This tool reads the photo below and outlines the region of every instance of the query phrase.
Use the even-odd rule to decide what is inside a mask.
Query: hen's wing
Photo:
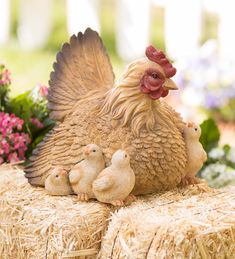
[[[48,108],[51,110],[50,117],[55,120],[59,121],[63,121],[64,117],[71,111],[79,99],[90,91],[100,89],[106,90],[112,86],[114,81],[114,76],[110,62],[104,46],[101,39],[97,33],[89,28],[88,28],[83,35],[80,31],[77,36],[73,35],[70,39],[70,43],[65,43],[63,46],[61,51],[57,54],[56,61],[53,65],[54,71],[50,74],[48,101]]]
[[[26,176],[32,185],[36,185],[43,186],[52,166],[59,165],[68,170],[81,159],[82,151],[81,147],[91,142],[87,138],[87,132],[89,128],[89,120],[80,121],[81,117],[90,107],[85,108],[78,117],[74,116],[69,119],[67,115],[76,107],[76,103],[88,93],[95,91],[105,91],[113,85],[114,77],[111,65],[102,42],[98,34],[90,29],[87,29],[84,34],[80,33],[76,36],[72,36],[69,43],[64,44],[61,51],[57,55],[57,60],[54,64],[54,72],[51,73],[50,85],[48,99],[48,106],[51,111],[50,118],[57,120],[57,124],[53,130],[46,136],[33,152],[33,156],[30,159],[31,163],[25,168]],[[92,105],[87,103],[87,106]]]
[[[40,186],[44,186],[45,180],[50,173],[50,169],[54,166],[59,166],[63,168],[68,171],[83,158],[82,153],[82,149],[85,144],[90,142],[86,138],[85,130],[89,127],[89,121],[83,121],[82,124],[77,122],[74,117],[54,127],[49,134],[46,135],[41,143],[37,147],[33,152],[33,154],[30,158],[30,163],[25,169],[26,174],[24,175],[27,177],[30,184]],[[77,127],[82,129],[77,131]],[[76,149],[73,149],[73,146],[76,146]]]
[[[114,182],[114,180],[111,175],[100,175],[102,176],[98,176],[98,178],[93,182],[92,187],[94,192],[96,192],[105,191],[109,189],[113,186]],[[108,169],[107,167],[106,171]]]

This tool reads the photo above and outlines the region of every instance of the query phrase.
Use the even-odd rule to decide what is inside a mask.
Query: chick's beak
[[[90,150],[87,148],[85,148],[84,153],[84,154],[88,156],[90,154]]]
[[[168,78],[167,77],[163,85],[163,87],[167,90],[177,90],[178,88],[174,82],[174,81]]]
[[[64,169],[62,172],[61,170],[61,175],[64,176],[68,175],[67,174],[67,173]]]

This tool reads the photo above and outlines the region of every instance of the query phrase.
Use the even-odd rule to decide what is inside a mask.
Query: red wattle
[[[159,99],[162,95],[163,89],[162,88],[156,91],[152,91],[154,92],[149,93],[150,98],[154,100]]]

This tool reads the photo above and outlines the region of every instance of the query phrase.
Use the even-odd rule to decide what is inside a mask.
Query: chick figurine
[[[51,174],[48,176],[45,182],[45,188],[48,193],[48,194],[55,195],[68,195],[73,193],[69,181],[67,172],[62,168],[60,167],[55,167],[53,168],[52,169]]]
[[[200,180],[195,176],[199,170],[200,170],[203,165],[203,164],[207,159],[207,155],[201,144],[199,140],[201,135],[201,130],[200,126],[199,126],[194,123],[188,123],[184,130],[184,133],[183,133],[186,145],[187,150],[187,154],[186,175],[182,182],[183,185],[190,184],[196,184],[200,182]]]
[[[95,198],[94,194],[92,190],[92,184],[95,179],[100,172],[105,168],[105,163],[102,151],[100,147],[99,147],[95,144],[90,144],[85,147],[83,151],[84,159],[73,167],[69,174],[69,180],[71,184],[73,191],[77,194],[78,200],[83,201],[87,201],[92,198]]]
[[[93,183],[92,188],[93,186],[93,191],[97,199],[101,202],[105,203],[109,203],[115,206],[120,206],[124,205],[124,201],[126,200],[130,201],[135,199],[134,195],[129,195],[134,187],[135,183],[135,175],[130,165],[130,158],[126,151],[118,150],[113,154],[110,166],[106,168],[99,174],[97,178]]]

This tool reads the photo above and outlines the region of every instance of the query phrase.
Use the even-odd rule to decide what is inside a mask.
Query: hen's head
[[[176,73],[176,69],[172,65],[163,52],[156,50],[154,47],[150,46],[146,50],[146,57],[141,59],[136,60],[129,64],[126,69],[113,88],[108,91],[101,106],[101,114],[111,114],[113,120],[120,120],[122,126],[130,125],[132,130],[137,134],[139,133],[141,128],[144,127],[148,130],[152,130],[157,122],[159,123],[163,123],[167,122],[168,124],[172,121],[165,105],[159,101],[160,97],[164,97],[168,95],[169,91],[177,89],[176,85],[170,78]]]
[[[140,89],[143,94],[148,94],[150,98],[154,100],[167,96],[170,90],[176,90],[177,88],[174,82],[170,78],[176,74],[176,70],[169,61],[166,57],[164,53],[161,51],[156,50],[153,46],[148,46],[145,53],[148,59],[146,64],[148,67],[144,69],[143,75],[140,80]]]

